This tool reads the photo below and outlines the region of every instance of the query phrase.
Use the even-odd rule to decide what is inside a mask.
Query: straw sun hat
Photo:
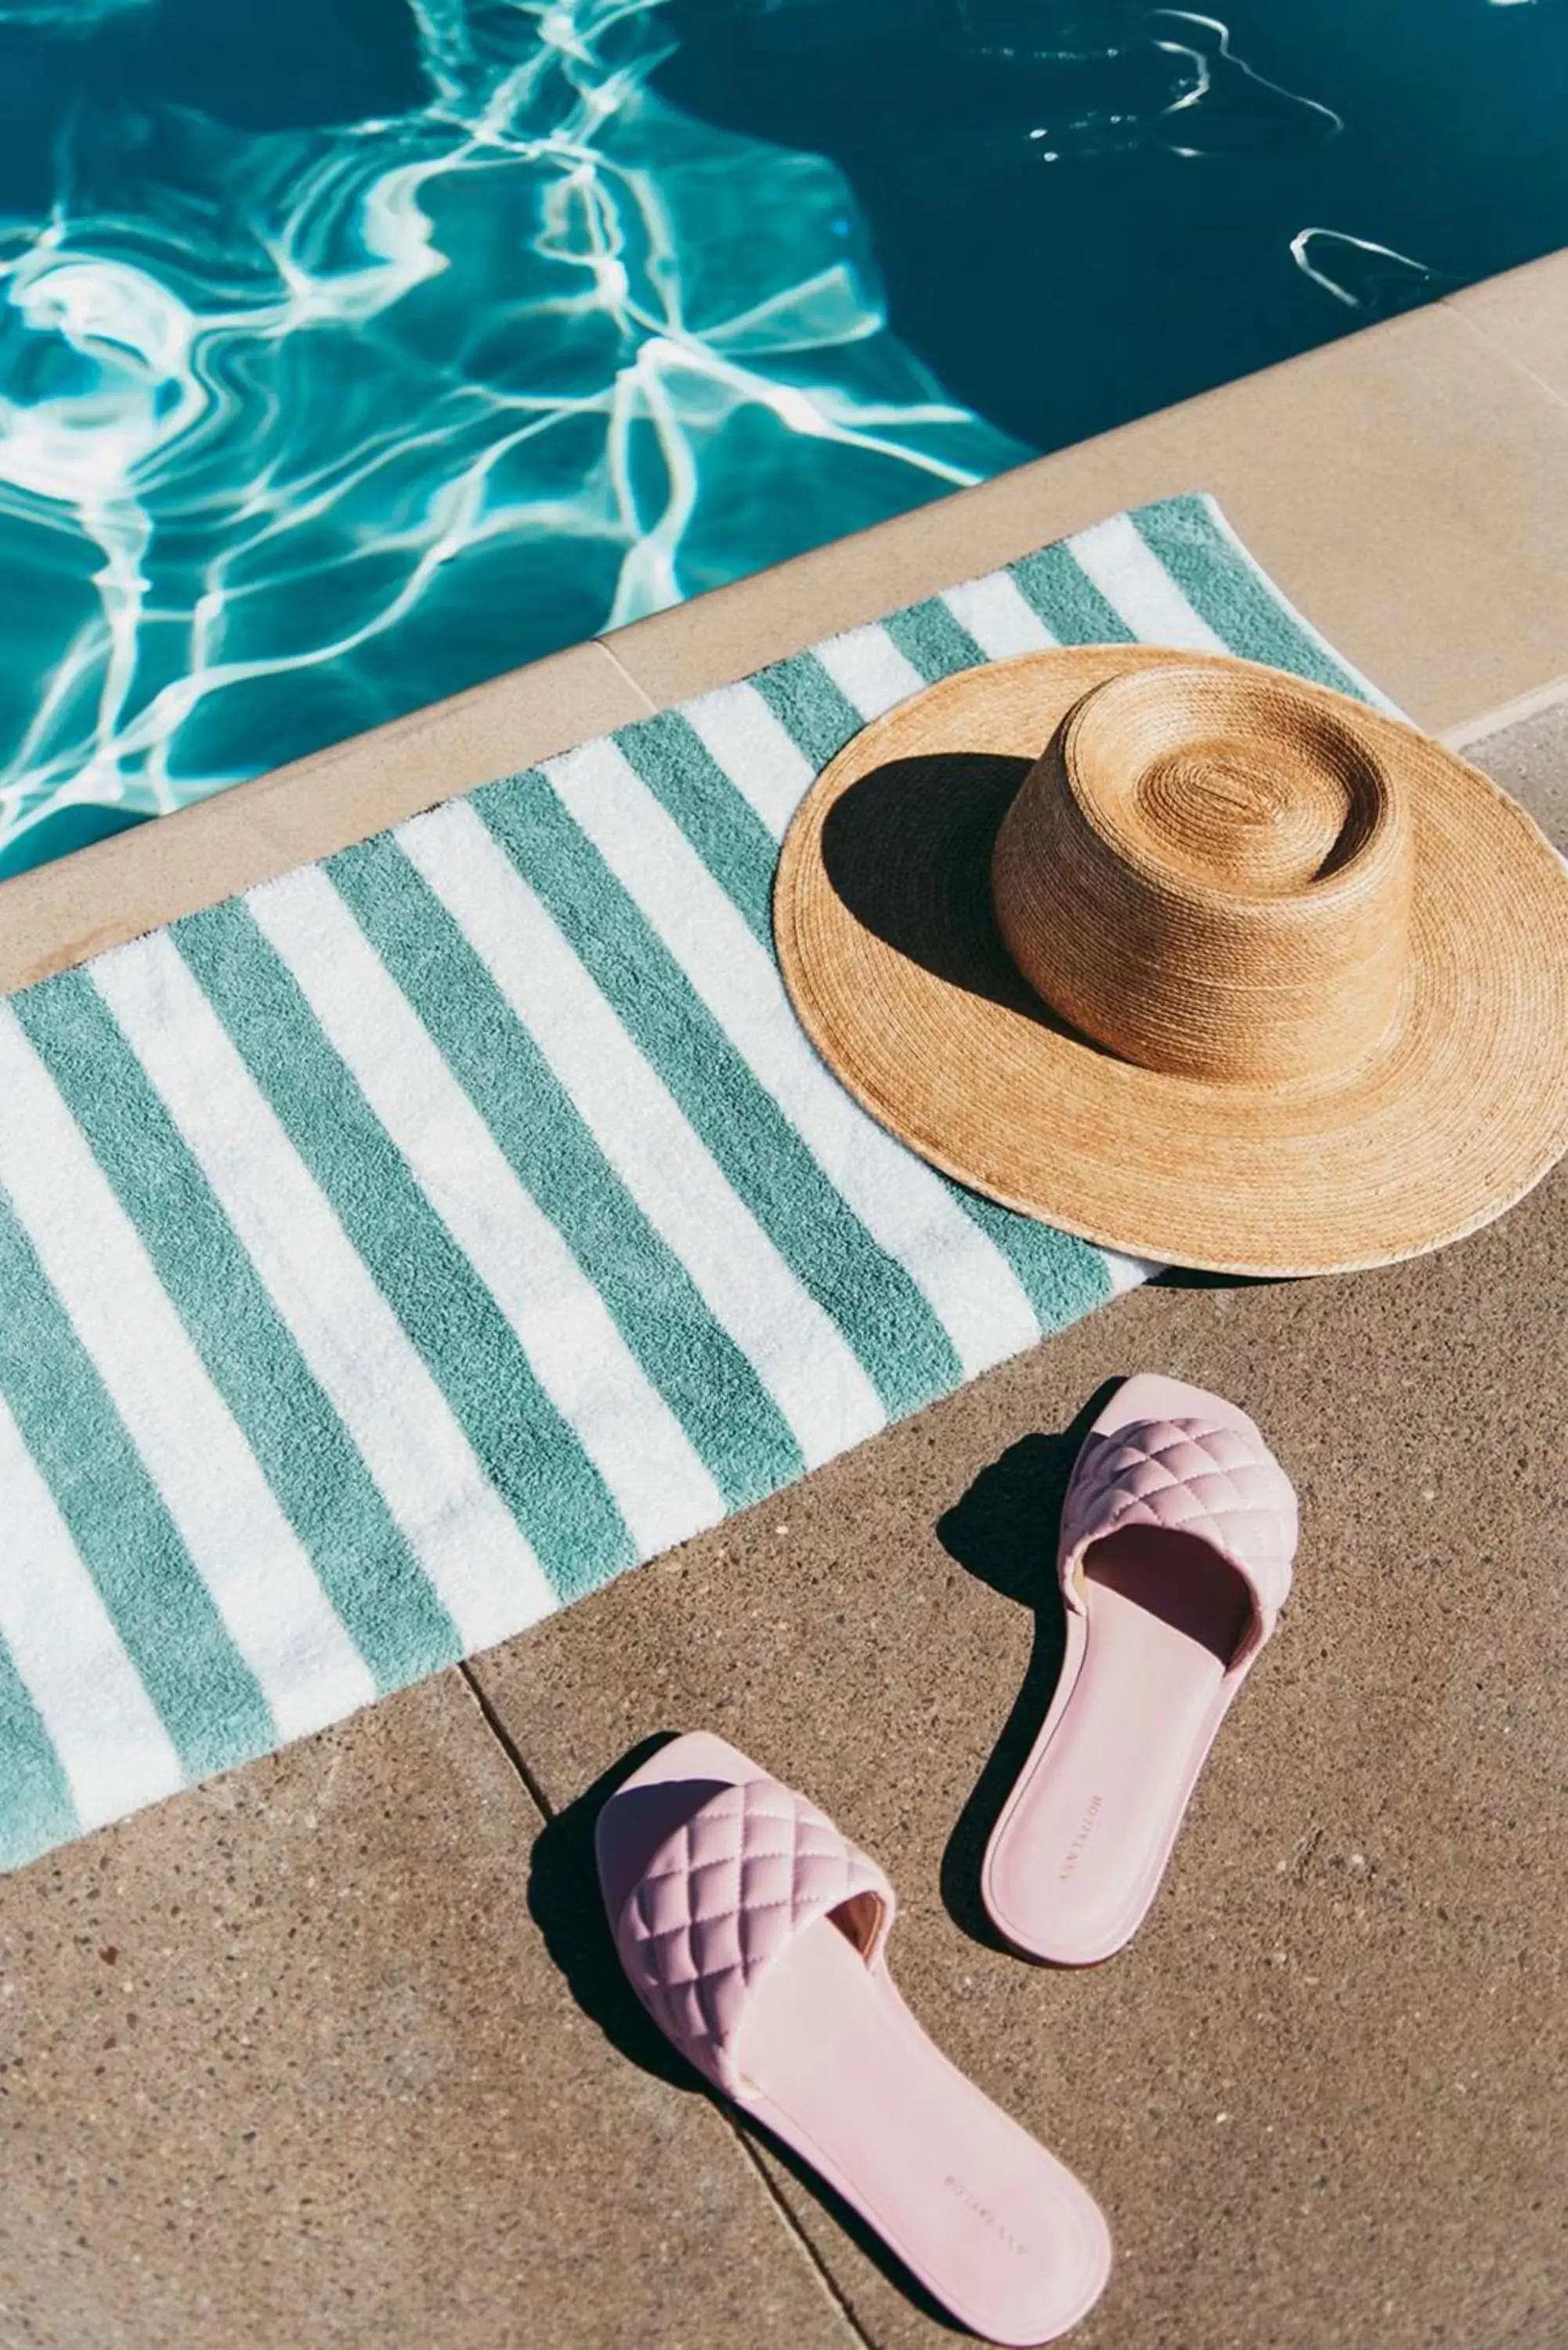
[[[826,769],[797,812],[778,868],[774,922],[784,979],[803,1024],[831,1068],[879,1122],[963,1184],[1084,1237],[1166,1263],[1274,1275],[1365,1267],[1422,1253],[1481,1226],[1520,1198],[1568,1147],[1568,871],[1530,818],[1484,775],[1408,727],[1334,693],[1231,660],[1116,647],[1050,650],[955,675],[867,725]]]

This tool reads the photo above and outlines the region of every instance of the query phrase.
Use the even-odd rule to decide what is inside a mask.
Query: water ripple
[[[1389,316],[1453,289],[1459,282],[1378,242],[1345,232],[1313,225],[1299,232],[1291,241],[1291,254],[1304,275],[1344,306],[1376,317]]]
[[[0,575],[7,582],[9,658],[0,677],[0,871],[127,817],[172,807],[536,654],[1012,463],[1025,452],[952,401],[888,332],[862,223],[840,173],[824,161],[742,139],[680,115],[647,86],[662,51],[654,0],[412,0],[429,99],[411,113],[327,130],[253,134],[172,108],[130,120],[81,112],[62,149],[48,220],[0,223]],[[0,0],[0,21],[75,28],[145,0]]]
[[[46,27],[58,31],[87,32],[111,17],[156,4],[154,0],[0,0],[0,26]]]
[[[1189,158],[1266,148],[1272,153],[1293,146],[1315,145],[1344,130],[1343,119],[1328,107],[1272,82],[1234,53],[1231,29],[1219,19],[1163,7],[1150,12],[1147,20],[1156,47],[1188,61],[1191,82],[1166,110],[1166,142],[1175,153]]]

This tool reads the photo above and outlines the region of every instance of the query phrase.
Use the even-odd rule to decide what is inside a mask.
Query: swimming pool
[[[590,634],[1568,242],[1568,12],[1559,0],[1233,0],[1220,17],[1106,0],[293,0],[245,13],[195,0],[0,0],[0,873],[20,869]]]

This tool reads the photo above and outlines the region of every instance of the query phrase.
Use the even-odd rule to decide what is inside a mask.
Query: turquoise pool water
[[[576,639],[1568,241],[1568,7],[1555,0],[1233,0],[1220,17],[1092,0],[286,0],[246,13],[205,0],[0,0],[0,872],[17,870]]]

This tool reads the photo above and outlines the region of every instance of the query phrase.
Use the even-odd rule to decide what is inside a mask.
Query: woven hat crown
[[[1008,952],[1034,992],[1084,1035],[1146,1068],[1216,1082],[1270,1084],[1324,1075],[1365,1059],[1394,1026],[1405,976],[1413,874],[1412,830],[1402,791],[1375,743],[1287,681],[1174,663],[1107,680],[1076,702],[1019,790],[996,838],[992,868],[992,904]]]

